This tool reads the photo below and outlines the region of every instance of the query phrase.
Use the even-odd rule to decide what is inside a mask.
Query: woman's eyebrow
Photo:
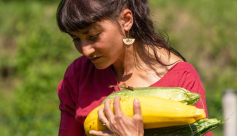
[[[99,27],[95,26],[93,27],[92,27],[83,31],[80,32],[83,34],[87,34],[92,31],[99,29]]]

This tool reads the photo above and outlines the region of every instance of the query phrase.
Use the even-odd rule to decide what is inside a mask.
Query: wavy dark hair
[[[59,29],[63,32],[68,33],[71,31],[77,31],[78,29],[82,29],[87,27],[91,25],[96,22],[106,19],[116,21],[123,9],[126,8],[130,9],[132,12],[134,20],[134,23],[130,31],[130,35],[140,42],[139,46],[144,45],[144,44],[150,47],[153,51],[155,55],[156,60],[163,65],[168,65],[163,63],[162,63],[157,54],[156,47],[160,47],[164,48],[178,56],[185,61],[185,59],[178,51],[173,48],[169,46],[169,38],[166,39],[164,38],[169,36],[159,31],[156,31],[153,23],[151,19],[149,18],[150,10],[147,0],[62,0],[58,6],[57,15],[57,21]]]

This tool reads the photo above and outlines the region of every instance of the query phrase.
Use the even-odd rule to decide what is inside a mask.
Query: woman
[[[62,0],[58,8],[57,15],[57,21],[60,30],[70,35],[76,48],[83,56],[75,60],[67,69],[63,80],[59,84],[58,89],[58,93],[60,100],[61,119],[59,133],[60,136],[81,136],[85,135],[83,127],[83,122],[90,111],[99,105],[106,96],[115,91],[120,90],[121,84],[134,87],[162,86],[163,87],[183,87],[193,92],[201,94],[202,101],[196,104],[197,107],[206,109],[204,88],[195,69],[189,64],[185,60],[175,49],[171,48],[161,33],[155,32],[153,24],[149,17],[149,7],[146,0]],[[134,99],[134,116],[130,118],[124,115],[120,108],[119,102],[120,98],[116,97],[114,101],[115,115],[111,110],[109,105],[112,100],[106,100],[104,109],[100,109],[98,113],[100,121],[108,128],[108,131],[90,131],[91,134],[108,136],[112,135],[131,136],[142,136],[144,132],[141,113],[141,108],[138,100]],[[109,88],[110,85],[114,85],[118,87]]]

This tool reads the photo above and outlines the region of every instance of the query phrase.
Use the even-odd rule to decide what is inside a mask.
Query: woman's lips
[[[95,61],[99,59],[101,57],[94,57],[89,59],[92,61]]]

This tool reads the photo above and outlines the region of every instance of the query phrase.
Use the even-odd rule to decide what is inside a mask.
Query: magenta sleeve
[[[61,112],[61,117],[59,131],[58,136],[84,136],[84,131],[83,124],[80,123],[76,121],[75,116],[75,108],[74,110],[75,105],[73,102],[70,92],[69,93],[67,85],[63,80],[59,83],[57,91],[60,100],[60,104],[59,108]]]
[[[61,119],[60,123],[59,132],[58,136],[84,136],[84,130],[83,125],[75,120],[75,117],[70,114],[66,111],[62,111],[61,109]]]

